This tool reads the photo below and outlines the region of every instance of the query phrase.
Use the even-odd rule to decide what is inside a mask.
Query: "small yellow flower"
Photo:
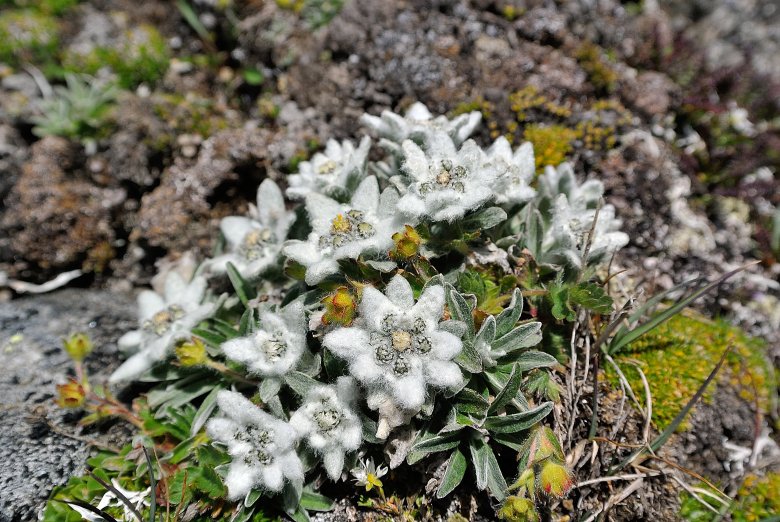
[[[551,460],[547,460],[542,466],[538,481],[538,489],[552,496],[560,498],[564,496],[571,489],[574,484],[571,474],[566,467]]]
[[[71,379],[68,383],[56,386],[57,394],[56,402],[60,407],[67,408],[76,408],[81,406],[84,404],[86,397],[86,392],[83,386],[75,380]]]
[[[93,350],[93,345],[87,334],[81,333],[76,333],[63,340],[63,345],[65,350],[74,361],[80,362]]]
[[[539,522],[539,516],[532,501],[526,498],[517,496],[509,496],[504,502],[498,513],[500,519],[512,522]]]
[[[351,231],[352,226],[349,220],[343,214],[339,214],[332,220],[331,227],[331,233],[346,233]]]
[[[193,336],[190,341],[182,342],[176,346],[175,353],[180,364],[185,367],[195,366],[205,364],[208,360],[208,355],[204,343],[199,339]]]
[[[392,257],[400,259],[408,259],[414,256],[418,253],[421,240],[420,236],[414,228],[406,224],[404,232],[398,232],[393,234],[392,238],[395,243],[396,247],[391,253]]]
[[[325,312],[322,318],[322,323],[327,325],[330,324],[338,324],[344,326],[348,326],[353,322],[357,309],[357,302],[352,292],[345,285],[338,288],[332,293],[327,296],[321,301],[325,307]]]
[[[386,474],[388,470],[387,466],[379,465],[377,468],[371,458],[366,461],[361,461],[358,467],[354,468],[351,472],[357,485],[364,486],[367,492],[375,488],[379,493],[384,498],[383,484],[380,478]]]

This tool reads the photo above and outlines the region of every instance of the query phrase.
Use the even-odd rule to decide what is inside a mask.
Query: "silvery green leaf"
[[[505,211],[499,207],[489,207],[480,210],[469,216],[463,220],[463,226],[465,230],[488,229],[493,227],[503,222],[507,219],[507,215]]]
[[[500,411],[515,398],[520,388],[522,381],[522,370],[515,364],[509,376],[506,384],[500,392],[496,395],[494,400],[490,405],[487,413],[492,414]]]
[[[487,489],[492,496],[499,500],[503,500],[506,496],[507,484],[502,474],[495,455],[489,445],[479,438],[472,440],[469,446],[471,456],[475,469],[477,488],[483,490]]]
[[[282,380],[278,378],[269,377],[262,380],[259,386],[259,395],[262,402],[266,403],[275,396],[277,396],[282,384]]]
[[[461,483],[467,468],[467,461],[465,456],[460,450],[456,448],[451,455],[447,463],[444,475],[441,480],[439,487],[436,492],[436,497],[440,499],[445,497],[449,494]]]
[[[312,389],[320,384],[319,382],[304,373],[297,371],[293,371],[284,376],[284,382],[297,394],[302,397],[306,396]]]
[[[537,345],[542,340],[541,327],[541,322],[532,322],[519,326],[503,336],[495,340],[492,345],[492,350],[499,354],[504,354],[521,349]]]
[[[516,288],[513,293],[511,301],[508,307],[501,312],[496,318],[496,328],[495,337],[501,337],[510,332],[521,316],[523,309],[523,301],[522,294],[519,288]]]
[[[554,367],[558,365],[559,361],[552,355],[542,352],[534,350],[523,352],[516,360],[515,365],[520,372],[526,372],[533,369]]]
[[[382,273],[389,273],[396,269],[398,265],[394,262],[390,261],[365,260],[364,263],[374,269]]]
[[[552,411],[553,403],[547,402],[525,412],[499,416],[491,416],[486,419],[483,425],[489,432],[502,433],[514,433],[528,429],[536,424],[543,419]]]
[[[473,340],[475,335],[475,329],[472,311],[464,298],[450,283],[445,284],[446,298],[451,317],[466,324],[467,329],[464,338],[468,340]]]

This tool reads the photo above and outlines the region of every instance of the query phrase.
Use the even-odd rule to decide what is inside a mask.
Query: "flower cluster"
[[[305,162],[279,186],[268,178],[261,184],[247,216],[229,216],[220,222],[225,251],[203,263],[189,281],[172,270],[162,295],[146,290],[139,295],[140,329],[125,334],[118,344],[133,354],[112,376],[113,383],[137,378],[176,350],[178,365],[160,397],[189,401],[193,381],[210,394],[199,404],[194,436],[214,409],[218,414],[206,423],[207,432],[230,465],[217,467],[232,500],[243,499],[248,509],[260,494],[283,500],[287,514],[297,514],[303,488],[319,483],[318,476],[341,481],[350,468],[360,485],[385,495],[380,478],[388,469],[373,462],[385,449],[403,447],[388,461],[391,468],[443,450],[449,453],[443,480],[435,495],[445,497],[462,481],[468,464],[474,467],[477,487],[504,501],[510,491],[493,449],[497,443],[533,456],[531,489],[561,496],[572,484],[560,450],[543,462],[536,448],[524,449],[528,433],[553,411],[553,402],[530,392],[554,380],[548,373],[559,360],[539,349],[544,329],[525,308],[520,286],[545,287],[552,280],[539,279],[564,267],[583,269],[600,264],[628,241],[611,206],[602,204],[603,186],[595,180],[579,185],[569,165],[549,169],[535,183],[533,149],[527,142],[515,150],[501,137],[485,151],[469,136],[481,119],[479,113],[435,118],[422,104],[414,104],[404,117],[387,111],[361,120],[377,134],[385,157],[375,163],[368,160],[372,140],[328,142],[325,150]],[[509,511],[533,511],[533,498],[510,497]],[[547,268],[525,272],[531,263],[510,265],[519,250]],[[593,285],[578,287],[575,297],[585,303],[598,301]],[[210,288],[234,287],[235,297],[211,295]],[[79,389],[64,390],[73,404],[80,400]],[[538,431],[541,443],[552,444],[553,434]],[[412,437],[400,443],[394,437]]]

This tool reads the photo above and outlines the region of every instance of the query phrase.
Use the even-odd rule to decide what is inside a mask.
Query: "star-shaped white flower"
[[[304,309],[301,301],[296,301],[276,312],[266,311],[260,313],[260,329],[248,336],[230,340],[220,345],[227,358],[243,363],[246,367],[249,373],[269,378],[279,378],[293,369],[300,359],[306,347],[306,322]]]
[[[356,190],[349,204],[342,204],[324,195],[313,193],[306,197],[306,207],[313,230],[306,241],[290,240],[282,250],[285,255],[306,267],[306,284],[315,285],[329,275],[339,272],[338,260],[350,258],[355,259],[362,255],[383,256],[393,247],[392,235],[403,229],[403,223],[398,221],[395,209],[398,198],[397,192],[391,188],[386,190],[380,195],[377,179],[372,176],[365,179]]]
[[[402,144],[404,159],[403,169],[409,181],[407,193],[402,196],[398,203],[398,209],[405,214],[416,219],[428,218],[434,221],[446,221],[451,222],[462,217],[468,212],[481,206],[494,196],[492,188],[498,175],[496,167],[487,157],[484,151],[472,140],[466,141],[460,149],[456,150],[455,144],[446,134],[438,133],[431,137],[431,144],[426,152],[409,139]]]
[[[357,148],[349,141],[338,142],[332,139],[327,142],[325,151],[321,153],[315,153],[310,161],[304,161],[300,163],[298,173],[287,177],[289,185],[286,194],[289,198],[295,200],[304,198],[311,193],[319,193],[341,201],[347,200],[366,175],[366,164],[371,142],[370,137],[364,137]]]
[[[357,398],[357,391],[354,379],[347,377],[340,377],[335,386],[317,386],[310,390],[301,406],[290,418],[290,423],[299,435],[317,454],[322,456],[324,465],[329,477],[333,480],[338,480],[342,472],[346,453],[358,449],[362,441],[362,424],[355,412],[355,405]]]
[[[273,492],[280,492],[286,480],[298,484],[302,483],[304,474],[302,464],[295,451],[297,440],[296,432],[288,423],[276,418],[260,409],[240,393],[224,390],[218,393],[217,402],[222,416],[210,420],[207,425],[207,432],[213,439],[226,445],[231,459],[230,469],[225,481],[230,499],[235,500],[245,496],[254,488],[259,488]]]
[[[497,204],[510,206],[514,206],[526,203],[535,197],[536,191],[530,187],[535,171],[535,163],[532,143],[528,142],[523,143],[518,149],[512,152],[511,146],[506,138],[501,136],[494,143],[486,153],[493,164],[498,174],[494,186],[495,200]]]
[[[353,327],[339,329],[327,334],[322,344],[348,363],[350,373],[369,389],[369,406],[380,411],[379,436],[386,436],[390,429],[421,409],[429,388],[447,389],[456,387],[462,383],[463,377],[458,366],[452,359],[462,350],[462,341],[451,333],[440,329],[445,302],[444,288],[440,286],[429,286],[415,303],[411,285],[398,274],[388,283],[384,294],[371,286],[365,288],[359,308],[359,316]]]
[[[143,290],[138,297],[139,318],[140,328],[126,333],[118,341],[119,348],[133,354],[110,377],[109,382],[116,382],[132,380],[140,375],[167,356],[176,341],[191,337],[190,331],[199,323],[209,317],[222,305],[223,297],[213,302],[204,302],[207,283],[203,277],[197,276],[188,283],[176,272],[169,272],[165,281],[164,296],[150,290]]]
[[[477,111],[460,115],[451,120],[444,116],[434,117],[424,104],[417,102],[410,106],[403,117],[388,110],[383,111],[380,117],[364,114],[361,118],[361,122],[376,132],[384,141],[383,145],[401,144],[405,140],[409,139],[421,145],[426,145],[434,134],[441,133],[448,135],[458,146],[470,136],[481,120],[481,113]]]
[[[276,266],[278,257],[290,227],[295,219],[295,213],[286,209],[283,196],[277,184],[270,179],[265,179],[260,185],[257,192],[257,206],[251,206],[249,217],[239,216],[224,217],[219,225],[226,242],[226,253],[206,262],[207,267],[211,273],[225,273],[228,262],[232,263],[243,277],[251,280],[266,272],[269,268]]]

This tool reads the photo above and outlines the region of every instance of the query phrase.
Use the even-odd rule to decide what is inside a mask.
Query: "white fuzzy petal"
[[[336,450],[325,453],[323,457],[323,463],[327,473],[330,478],[335,481],[338,480],[342,473],[344,462],[344,453],[340,451]]]
[[[450,360],[460,353],[462,349],[462,341],[452,333],[440,330],[429,333],[429,337],[431,341],[432,348],[431,353],[436,359],[445,360]]]
[[[445,300],[444,288],[439,284],[434,286],[429,286],[421,295],[418,301],[414,306],[412,310],[414,314],[419,316],[438,319],[442,316],[444,310]]]
[[[454,388],[461,384],[463,380],[463,376],[457,364],[453,362],[430,360],[426,362],[425,371],[427,382],[432,385],[439,388]]]
[[[407,280],[400,275],[395,275],[387,285],[385,289],[385,294],[395,305],[404,310],[411,309],[414,305],[414,295],[411,286]]]
[[[139,293],[137,298],[139,313],[139,318],[141,322],[151,318],[155,314],[165,308],[165,302],[162,296],[150,290],[144,290]]]

